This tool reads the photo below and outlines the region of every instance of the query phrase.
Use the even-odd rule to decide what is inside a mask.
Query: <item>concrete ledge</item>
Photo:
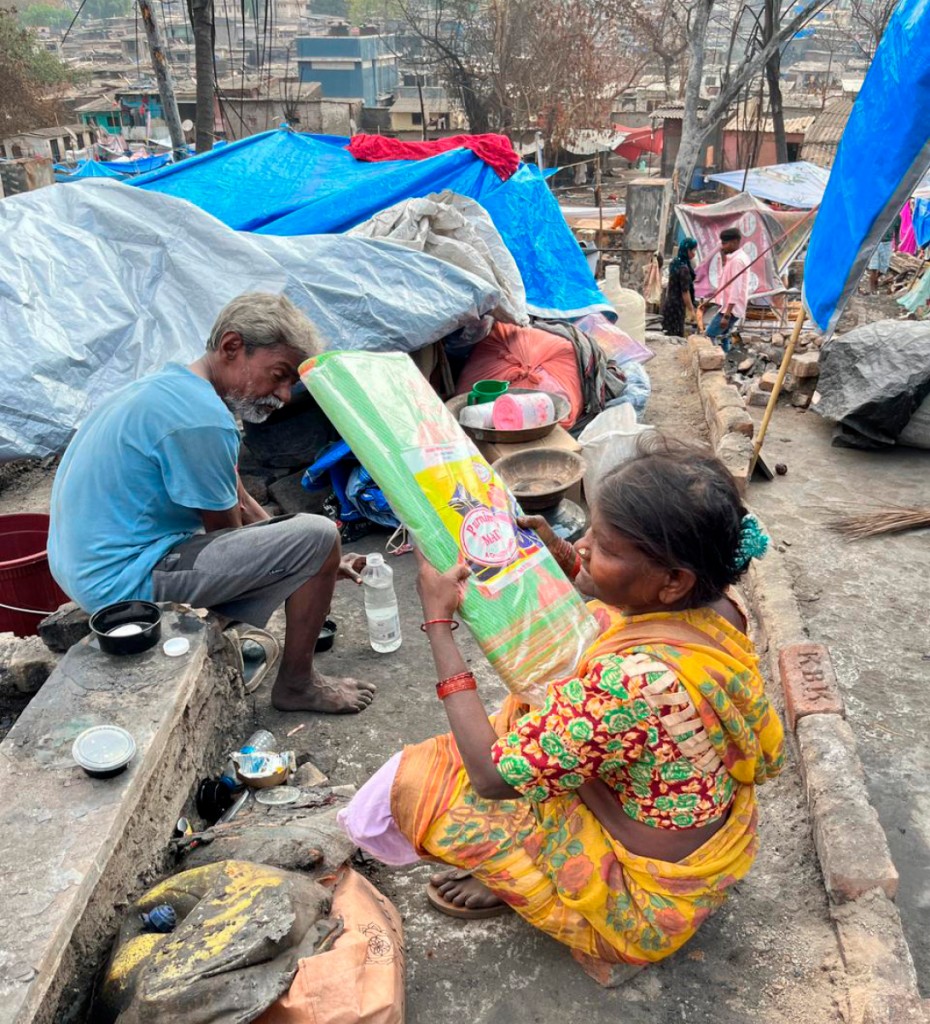
[[[0,790],[4,795],[0,831],[0,1024],[49,1023],[64,1014],[77,1020],[92,977],[115,932],[119,908],[161,870],[169,836],[197,778],[220,760],[225,736],[244,725],[246,704],[233,650],[213,621],[180,609],[165,609],[162,638],[183,635],[191,641],[191,653],[179,659],[166,658],[159,647],[128,659],[106,656],[85,639],[67,654],[0,745]],[[90,779],[71,759],[71,744],[83,728],[107,722],[124,726],[134,735],[138,750],[126,773],[109,780]]]
[[[815,843],[828,893],[835,904],[852,901],[874,889],[881,889],[891,900],[896,895],[899,877],[891,858],[885,833],[869,800],[855,738],[847,722],[835,714],[814,714],[800,719],[797,729],[801,771],[811,812]]]
[[[749,471],[753,455],[752,439],[754,430],[754,423],[737,388],[729,384],[723,369],[725,359],[722,351],[703,335],[691,335],[687,341],[693,369],[697,377],[698,389],[704,413],[716,454],[727,467],[737,484],[741,495],[745,496],[748,487]]]
[[[881,890],[873,890],[854,902],[830,908],[837,931],[841,955],[849,980],[847,1013],[844,1018],[852,1024],[903,1024],[923,1021],[924,1007],[917,991],[917,978],[904,937],[897,909]]]
[[[811,742],[800,758],[817,850],[848,981],[842,1016],[846,1024],[930,1024],[927,1001],[920,998],[914,966],[897,909],[882,885],[883,881],[893,892],[897,878],[884,835],[868,797],[854,740],[844,753],[848,778],[832,769],[821,774],[816,784],[823,787],[823,801],[817,802],[808,781],[813,751],[816,730],[833,723],[832,732],[853,734],[844,720],[837,714],[802,717],[796,726],[800,743],[802,731]],[[746,578],[749,598],[761,630],[764,649],[759,654],[767,660],[771,679],[780,677],[778,652],[809,642],[784,559],[773,549],[764,560],[753,562]],[[831,825],[855,829],[857,825],[842,824],[842,805],[854,792],[859,815],[868,823],[868,833],[851,832],[839,835],[848,856],[851,850],[857,860],[846,876],[864,881],[860,860],[868,856],[872,865],[868,872],[879,877],[876,887],[845,903],[836,900],[842,862],[834,859]],[[819,816],[833,811],[839,807],[840,814],[825,822]],[[881,856],[872,860],[870,850],[873,837]],[[837,867],[832,889],[829,880],[835,862]]]

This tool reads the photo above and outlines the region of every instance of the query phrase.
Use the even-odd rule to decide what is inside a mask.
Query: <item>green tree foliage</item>
[[[33,3],[18,11],[19,20],[24,27],[46,27],[56,30],[65,30],[73,18],[73,13],[68,8],[41,3]]]
[[[70,80],[69,70],[55,56],[41,49],[33,32],[21,25],[13,12],[0,8],[0,138],[25,130],[54,125],[60,114],[60,102],[54,97],[55,88]]]
[[[128,15],[132,10],[132,0],[87,0],[84,9],[84,15],[91,19],[108,18]]]

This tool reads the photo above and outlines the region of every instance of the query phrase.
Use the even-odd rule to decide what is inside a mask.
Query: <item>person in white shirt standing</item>
[[[720,250],[723,264],[719,288],[716,297],[719,307],[718,311],[706,328],[705,335],[721,346],[725,352],[729,352],[732,332],[745,315],[748,303],[750,278],[748,269],[752,261],[749,255],[741,248],[742,238],[739,229],[730,227],[720,232]]]

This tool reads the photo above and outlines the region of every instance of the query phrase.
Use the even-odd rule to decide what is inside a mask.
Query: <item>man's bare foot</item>
[[[488,909],[505,905],[492,891],[466,871],[455,868],[432,875],[431,882],[443,899],[456,906],[476,910]]]
[[[278,676],[273,687],[271,696],[272,704],[279,711],[307,711],[338,714],[348,714],[361,712],[372,702],[376,688],[374,683],[349,678],[329,677],[313,671],[311,683],[295,684]]]

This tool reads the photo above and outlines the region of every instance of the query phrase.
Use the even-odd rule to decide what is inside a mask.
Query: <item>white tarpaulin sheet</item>
[[[461,269],[389,241],[334,235],[280,237],[235,231],[186,201],[104,180],[90,180],[7,198],[0,203],[0,353],[5,369],[0,386],[0,462],[60,452],[90,410],[116,389],[170,362],[197,359],[218,311],[233,297],[247,291],[284,292],[316,322],[329,348],[412,352],[464,327],[473,327],[502,302],[499,288]]]
[[[740,192],[744,191],[757,198],[800,209],[808,209],[820,205],[829,177],[829,171],[805,160],[797,162],[750,169],[748,173],[744,170],[724,172],[708,176],[712,180]]]

